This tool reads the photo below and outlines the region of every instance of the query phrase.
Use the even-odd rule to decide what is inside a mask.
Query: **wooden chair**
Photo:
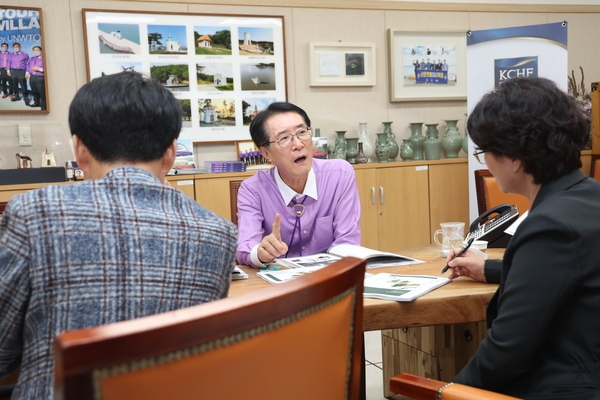
[[[454,383],[450,384],[440,381],[421,377],[406,373],[402,373],[392,378],[390,382],[390,390],[396,394],[404,395],[417,400],[508,400],[517,398],[493,392],[464,385]]]
[[[600,154],[592,154],[590,176],[594,178],[599,181],[600,181]]]
[[[92,328],[63,333],[55,339],[55,399],[84,399],[101,398],[105,400],[126,399],[237,399],[241,397],[256,399],[358,399],[362,358],[363,289],[365,262],[356,258],[345,258],[329,266],[291,281],[241,296],[229,298],[166,313]]]
[[[0,202],[0,218],[4,212],[5,209],[7,205],[7,202]]]
[[[477,198],[478,210],[480,215],[486,211],[500,204],[505,204],[516,205],[521,215],[531,206],[529,200],[524,196],[518,194],[508,193],[510,194],[502,193],[494,176],[493,176],[488,169],[474,170],[475,178],[475,182]]]
[[[231,216],[231,220],[237,227],[237,198],[239,189],[243,180],[233,180],[229,182],[230,190],[230,204]]]

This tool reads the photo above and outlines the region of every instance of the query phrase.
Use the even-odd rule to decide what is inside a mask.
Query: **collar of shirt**
[[[318,201],[316,179],[314,170],[311,166],[303,193],[299,194],[292,189],[286,184],[284,182],[280,176],[277,167],[275,167],[274,175],[276,183],[285,204],[289,204],[293,198],[302,195],[306,195]]]

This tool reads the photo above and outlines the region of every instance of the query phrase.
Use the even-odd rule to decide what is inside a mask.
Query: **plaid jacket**
[[[113,170],[101,179],[74,184],[49,186],[16,196],[10,201],[0,221],[0,377],[21,366],[21,373],[12,399],[53,399],[53,339],[61,332],[131,319],[195,305],[227,296],[234,262],[237,234],[235,226],[203,208],[180,191],[164,185],[152,174],[138,168],[122,167]]]

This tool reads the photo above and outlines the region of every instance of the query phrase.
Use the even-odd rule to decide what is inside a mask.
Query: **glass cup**
[[[462,247],[464,239],[464,232],[465,222],[445,222],[440,224],[441,228],[436,231],[433,236],[435,244],[441,249],[441,256],[446,258],[452,248]],[[439,239],[439,235],[441,235],[441,242]]]

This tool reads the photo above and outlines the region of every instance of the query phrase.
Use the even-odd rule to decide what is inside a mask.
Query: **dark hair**
[[[8,47],[8,43],[5,43],[5,42],[1,44],[0,47],[4,46]]]
[[[294,112],[300,115],[308,128],[312,125],[309,118],[305,111],[299,107],[289,102],[274,102],[269,105],[268,108],[258,113],[252,121],[249,128],[252,140],[258,148],[263,147],[269,147],[269,142],[270,138],[265,126],[267,120],[272,116],[283,113]]]
[[[12,45],[13,47],[17,45],[20,47],[21,47],[21,44],[17,42],[14,42]]]
[[[72,135],[76,135],[98,161],[105,162],[124,161],[145,162],[157,160],[162,157],[167,149],[179,135],[182,123],[182,107],[172,94],[156,80],[149,79],[136,72],[127,71],[95,78],[78,90],[69,108],[69,124]]]
[[[469,116],[467,124],[468,134],[479,149],[496,155],[520,160],[523,164],[525,172],[532,175],[534,183],[539,184],[558,178],[581,167],[580,153],[589,133],[589,124],[583,112],[579,107],[574,97],[560,90],[553,81],[543,78],[516,78],[503,82],[499,88],[484,95]]]
[[[42,47],[37,45],[35,46],[33,46],[32,48],[34,51],[37,47],[40,51],[42,51]]]

